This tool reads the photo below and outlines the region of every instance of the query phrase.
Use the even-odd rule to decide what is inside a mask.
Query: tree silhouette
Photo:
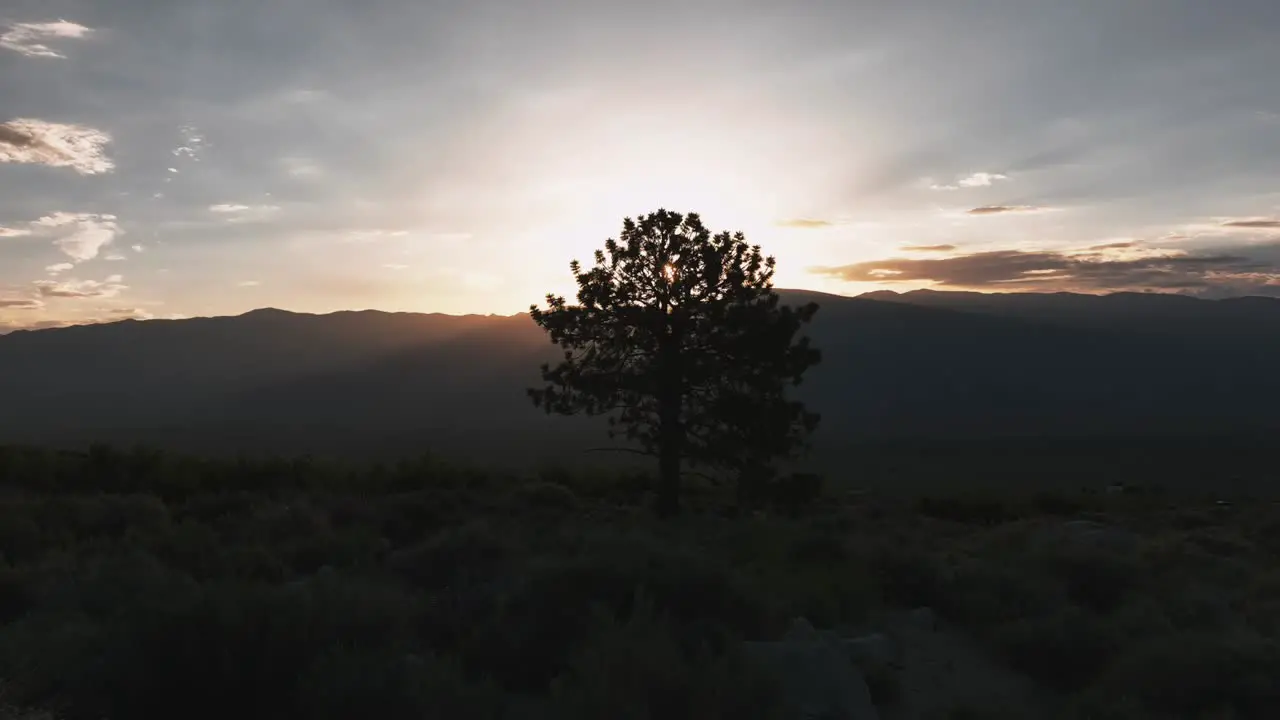
[[[797,308],[781,305],[771,286],[776,260],[761,255],[759,246],[749,246],[741,232],[710,234],[696,213],[681,214],[662,209],[638,219],[624,218],[622,235],[595,252],[595,267],[585,271],[576,259],[569,265],[578,286],[577,304],[571,305],[562,296],[546,295],[547,309],[531,306],[531,316],[565,352],[562,363],[542,366],[543,387],[528,390],[533,402],[548,413],[610,415],[610,438],[620,434],[640,446],[633,451],[659,458],[658,513],[665,516],[678,512],[682,464],[710,466],[742,473],[792,454],[819,418],[785,397],[786,386],[800,383],[806,369],[819,361],[820,355],[798,331],[817,313],[815,302]]]

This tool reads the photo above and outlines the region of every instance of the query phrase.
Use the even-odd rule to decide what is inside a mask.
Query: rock
[[[858,667],[865,670],[872,667],[887,668],[901,667],[903,659],[902,649],[898,642],[881,632],[877,632],[865,636],[841,640],[840,642],[844,649],[847,657]]]
[[[935,612],[930,607],[920,607],[910,611],[907,615],[908,622],[912,627],[930,632],[936,632],[938,629],[938,619]]]
[[[793,619],[784,637],[784,641],[793,642],[815,642],[819,640],[821,636],[811,623],[805,617],[798,617]]]
[[[879,714],[872,702],[870,692],[863,676],[851,663],[838,642],[818,637],[815,630],[813,640],[785,640],[778,642],[750,642],[745,644],[746,654],[778,681],[782,695],[783,717],[787,720],[879,720]],[[814,630],[806,621],[809,631]],[[803,625],[798,634],[803,634]]]

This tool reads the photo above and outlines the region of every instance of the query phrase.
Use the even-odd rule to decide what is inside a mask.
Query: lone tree
[[[786,386],[799,384],[805,371],[821,359],[806,337],[796,337],[819,309],[815,302],[799,307],[781,305],[772,287],[775,259],[761,255],[760,246],[749,246],[742,233],[708,232],[697,213],[681,214],[661,209],[636,220],[625,218],[620,240],[607,239],[604,250],[595,251],[595,267],[585,271],[576,259],[569,264],[578,287],[577,304],[569,305],[563,296],[546,295],[547,308],[531,307],[531,316],[565,352],[557,366],[542,365],[543,387],[528,390],[533,402],[548,413],[609,415],[610,438],[622,435],[640,447],[630,450],[659,458],[658,513],[666,517],[678,512],[682,463],[735,471],[744,489],[748,478],[771,474],[772,462],[795,454],[819,418],[785,396]]]

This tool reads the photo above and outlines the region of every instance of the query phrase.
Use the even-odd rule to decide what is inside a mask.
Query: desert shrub
[[[579,500],[575,493],[563,484],[545,481],[536,481],[523,484],[516,488],[513,494],[513,500],[520,508],[537,511],[545,510],[558,511],[570,511],[576,509],[579,505]]]
[[[29,510],[30,505],[24,502],[0,500],[0,554],[9,561],[16,563],[32,561],[42,553],[46,546],[45,534]]]
[[[374,503],[373,512],[379,520],[381,532],[396,545],[408,544],[430,536],[465,512],[461,500],[455,492],[434,488],[429,488],[383,496]]]
[[[594,607],[584,642],[574,650],[564,673],[553,681],[548,716],[566,720],[593,720],[608,717],[624,720],[695,720],[722,718],[773,718],[777,716],[777,696],[767,677],[748,662],[737,645],[717,650],[705,644],[688,645],[679,623],[669,623],[643,594],[637,595],[630,615],[621,621],[611,609]]]
[[[769,620],[768,606],[746,590],[747,586],[723,568],[695,556],[643,547],[599,547],[594,553],[578,557],[546,559],[533,562],[503,602],[498,616],[477,631],[466,650],[473,666],[490,673],[509,690],[537,692],[566,667],[571,651],[585,638],[593,606],[599,605],[623,619],[630,615],[634,593],[641,588],[651,598],[657,611],[665,614],[689,642],[724,643],[727,636],[757,634]]]
[[[421,543],[392,553],[388,560],[388,567],[399,576],[424,589],[438,589],[451,585],[494,576],[508,563],[517,552],[517,548],[509,535],[499,534],[487,521],[480,519],[459,526],[447,528],[428,540]]]
[[[948,521],[985,526],[997,525],[1018,519],[1018,514],[1011,504],[1000,498],[982,496],[974,494],[945,497],[925,497],[916,502],[916,511],[925,516]]]
[[[1046,615],[1024,618],[994,628],[992,634],[996,648],[1012,666],[1018,668],[1047,687],[1067,694],[1081,690],[1103,673],[1119,651],[1124,641],[1117,629],[1103,620],[1075,606],[1068,606]]]
[[[944,575],[938,562],[928,554],[918,550],[887,544],[878,547],[871,554],[869,559],[872,571],[881,589],[883,599],[889,604],[910,607],[932,605],[943,596],[945,585]]]
[[[80,603],[84,609],[30,617],[0,636],[1,669],[23,689],[25,699],[45,706],[57,699],[68,718],[201,718],[298,716],[302,693],[298,678],[328,653],[350,648],[404,653],[415,631],[412,600],[395,591],[370,582],[329,577],[273,588],[261,585],[226,583],[202,587],[176,585],[154,577],[150,593],[144,580],[116,572],[114,578],[132,598],[89,599]],[[81,593],[105,586],[106,575],[79,588]]]
[[[798,515],[803,509],[812,505],[822,497],[824,490],[824,482],[821,475],[814,473],[802,473],[796,472],[774,478],[765,484],[764,493],[766,501],[772,506],[794,516]]]
[[[989,559],[969,559],[960,563],[949,574],[933,605],[940,612],[967,625],[985,626],[1010,620],[1038,615],[1060,606],[1064,603],[1060,586],[1044,569],[1032,564],[1007,560],[1001,562]]]
[[[419,720],[427,717],[456,718],[460,720],[501,720],[507,700],[501,690],[489,682],[467,680],[457,663],[433,654],[422,655],[374,650],[334,648],[322,653],[302,674],[298,682],[297,716],[318,720],[346,720],[366,717],[381,720]]]
[[[1087,508],[1085,504],[1080,497],[1072,497],[1062,493],[1044,491],[1035,493],[1032,498],[1030,504],[1032,509],[1039,514],[1064,517],[1075,517]]]
[[[0,557],[0,626],[13,621],[24,615],[33,606],[30,587],[31,580],[28,573],[8,565]]]
[[[1217,717],[1271,718],[1280,699],[1280,684],[1275,683],[1280,674],[1280,643],[1254,636],[1239,636],[1223,633],[1194,632],[1162,635],[1131,646],[1120,656],[1094,694],[1098,697],[1129,697],[1153,717],[1206,717],[1215,712]]]
[[[1119,606],[1140,581],[1142,569],[1134,558],[1097,551],[1085,551],[1063,548],[1050,554],[1047,560],[1050,567],[1063,582],[1069,599],[1097,613],[1107,613]]]

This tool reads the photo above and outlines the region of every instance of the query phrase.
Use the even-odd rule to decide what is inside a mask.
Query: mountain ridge
[[[558,350],[527,314],[467,316],[362,310],[315,314],[268,308],[233,316],[115,323],[33,331],[0,337],[0,440],[74,446],[97,440],[126,444],[145,442],[200,452],[305,452],[392,458],[428,450],[521,464],[607,444],[599,419],[547,417],[531,406],[523,390],[538,383],[538,365],[558,358]],[[901,294],[894,299],[843,296],[807,291],[779,290],[786,303],[817,300],[822,307],[808,331],[825,357],[796,392],[823,416],[814,451],[833,467],[857,461],[847,448],[857,443],[922,437],[969,442],[1002,438],[1256,435],[1280,432],[1280,422],[1268,408],[1280,401],[1280,380],[1267,370],[1280,366],[1280,301],[1228,303],[1218,300],[1075,296]]]

